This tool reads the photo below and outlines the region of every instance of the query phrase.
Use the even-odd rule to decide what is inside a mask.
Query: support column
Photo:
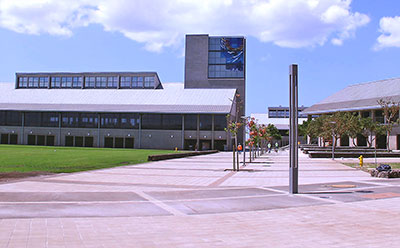
[[[141,147],[142,132],[142,114],[139,114],[139,138],[138,136],[139,140],[139,149],[141,149],[142,145]]]
[[[21,145],[24,145],[24,134],[25,136],[24,128],[25,116],[25,112],[22,112],[22,122],[21,124],[22,128],[21,141]],[[8,143],[10,143],[9,141]]]
[[[58,142],[58,146],[61,146],[61,136],[62,120],[62,116],[61,111],[58,116],[59,121],[59,125],[58,129],[59,127]]]
[[[184,129],[185,131],[185,115],[182,115],[182,140],[181,149],[184,150],[184,146],[185,134]]]
[[[97,128],[98,134],[98,140],[97,145],[100,149],[100,141],[101,143],[100,139],[101,139],[100,135],[101,121],[101,117],[100,113],[97,114],[98,122]]]
[[[196,138],[197,136],[196,140],[197,138],[196,142],[196,146],[198,151],[201,149],[199,149],[200,141],[200,116],[201,115],[197,114],[197,125]]]
[[[215,138],[214,127],[214,122],[215,118],[214,117],[216,116],[212,115],[212,128],[211,143],[211,149],[214,150],[214,142]]]

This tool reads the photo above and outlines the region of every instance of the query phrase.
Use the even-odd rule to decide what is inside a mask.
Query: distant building
[[[374,120],[380,123],[385,123],[385,119],[383,114],[382,107],[378,104],[378,100],[383,99],[390,99],[397,102],[400,102],[400,78],[392,78],[394,79],[389,79],[352,85],[347,87],[304,110],[303,113],[309,115],[309,116],[314,115],[331,114],[337,112],[354,112],[363,117],[370,117]],[[393,150],[400,150],[400,127],[396,126],[393,130],[390,136],[389,148]],[[374,136],[368,137],[372,140],[372,145],[378,148],[386,148],[386,135],[381,135],[376,138]],[[338,145],[343,146],[353,146],[353,143],[348,136],[343,136],[338,141]],[[363,136],[359,135],[355,140],[355,144],[358,146],[367,146],[367,139]]]
[[[265,124],[263,125],[273,124],[279,131],[282,137],[281,144],[279,145],[284,146],[289,144],[289,133],[288,135],[289,127],[289,107],[284,107],[281,106],[277,107],[268,107],[268,114],[260,113],[251,114],[251,117],[253,117],[257,120],[258,124]],[[300,112],[307,108],[302,106],[297,108],[299,112],[298,119],[298,123],[301,124],[307,120],[307,116]],[[301,143],[306,141],[300,136]]]

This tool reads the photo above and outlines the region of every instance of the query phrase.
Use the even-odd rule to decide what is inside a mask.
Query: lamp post
[[[335,144],[335,140],[334,129],[332,126],[332,160],[334,160]],[[330,122],[332,125],[335,125],[336,123],[337,122],[334,121]]]

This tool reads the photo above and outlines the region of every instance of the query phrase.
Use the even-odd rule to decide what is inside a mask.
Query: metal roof
[[[381,99],[389,99],[396,101],[400,101],[400,78],[392,78],[394,79],[389,79],[365,83],[357,84],[349,86],[330,96],[318,103],[302,111],[303,114],[320,114],[341,111],[354,111],[372,109],[377,109],[381,108],[377,101]]]
[[[184,89],[183,83],[168,83],[164,84],[164,89],[156,89],[152,90],[146,89],[46,89],[15,89],[13,83],[0,83],[0,91],[2,95],[0,99],[0,110],[41,111],[67,111],[110,112],[130,112],[163,113],[230,113],[232,106],[232,100],[237,89]]]

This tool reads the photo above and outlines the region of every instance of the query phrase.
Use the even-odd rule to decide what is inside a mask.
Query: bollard
[[[364,156],[360,155],[359,160],[359,166],[362,167],[363,167],[363,157]]]

